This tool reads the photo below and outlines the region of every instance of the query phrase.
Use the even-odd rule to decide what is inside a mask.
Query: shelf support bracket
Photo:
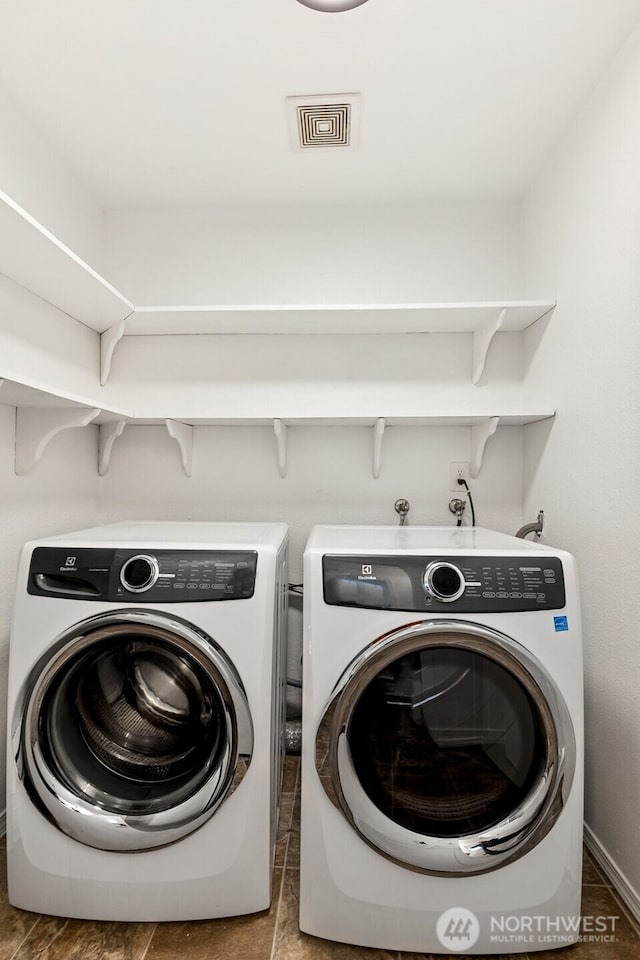
[[[112,449],[116,439],[121,436],[127,422],[126,418],[113,421],[99,425],[98,464],[98,472],[99,476],[103,476],[107,473],[110,461]]]
[[[473,425],[471,429],[471,447],[470,476],[475,480],[478,476],[482,466],[485,448],[488,440],[495,432],[499,423],[499,417],[491,417],[486,420],[480,422]]]
[[[490,317],[486,320],[474,331],[473,340],[473,357],[472,384],[477,385],[484,371],[489,348],[496,333],[502,328],[507,311],[507,308],[502,308],[498,316]]]
[[[110,373],[113,355],[115,348],[124,335],[126,326],[127,316],[103,332],[100,337],[100,382],[103,387],[108,381]]]
[[[20,476],[27,474],[40,461],[47,446],[54,436],[67,429],[88,426],[102,411],[98,408],[62,408],[18,407],[16,411],[15,464],[15,473]]]
[[[192,474],[193,446],[193,426],[181,422],[169,419],[165,419],[165,423],[169,436],[176,441],[180,449],[182,465],[186,476],[191,478]]]
[[[287,425],[278,418],[273,418],[273,428],[276,439],[277,449],[277,455],[278,471],[281,478],[285,478],[287,471]]]
[[[373,429],[373,452],[372,475],[374,479],[378,479],[380,475],[382,462],[382,454],[383,440],[385,429],[385,418],[378,418]]]

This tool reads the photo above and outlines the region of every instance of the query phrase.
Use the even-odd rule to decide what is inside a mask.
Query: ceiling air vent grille
[[[346,148],[355,146],[357,138],[357,117],[359,105],[359,95],[355,94],[305,97],[287,97],[290,113],[290,121],[292,144],[297,151],[319,148],[341,147]]]

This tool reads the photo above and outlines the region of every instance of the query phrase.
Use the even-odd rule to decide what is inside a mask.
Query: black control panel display
[[[138,549],[66,548],[41,547],[34,549],[31,560],[28,591],[32,595],[96,601],[151,603],[217,601],[249,598],[254,594],[257,562],[257,553],[253,551],[154,550],[142,547]]]
[[[482,613],[560,609],[566,604],[562,562],[556,557],[500,557],[404,556],[400,557],[324,555],[323,560],[323,580],[324,600],[328,604],[363,608],[431,612]]]

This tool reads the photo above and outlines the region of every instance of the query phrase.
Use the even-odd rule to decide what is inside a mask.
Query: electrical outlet
[[[460,493],[465,491],[464,485],[458,484],[457,480],[464,480],[470,486],[470,466],[469,462],[450,462],[450,491]]]

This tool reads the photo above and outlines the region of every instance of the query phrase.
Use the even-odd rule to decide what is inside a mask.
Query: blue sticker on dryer
[[[554,616],[554,627],[556,632],[568,631],[568,620],[566,616]]]

